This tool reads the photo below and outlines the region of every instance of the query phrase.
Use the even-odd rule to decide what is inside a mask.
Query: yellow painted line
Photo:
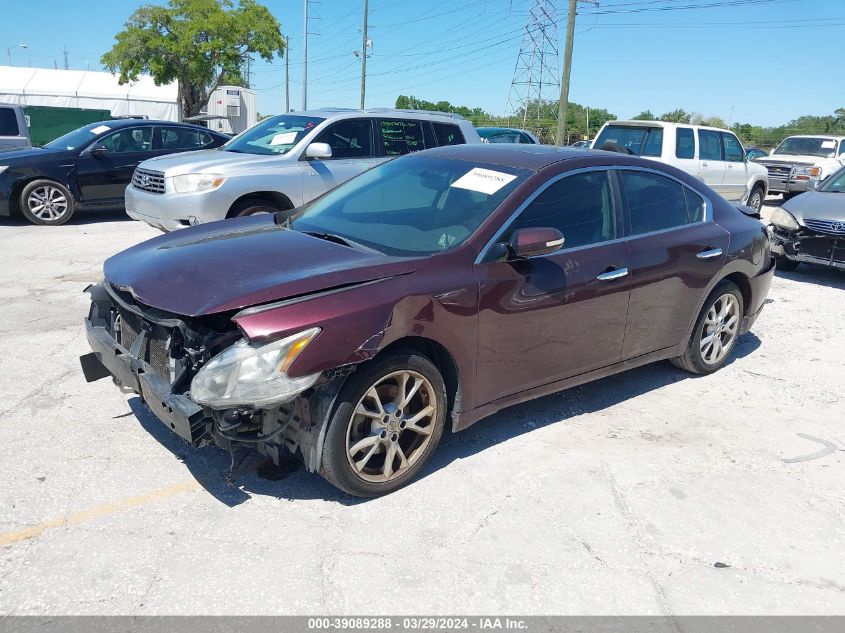
[[[86,510],[70,514],[60,518],[47,521],[31,527],[0,534],[0,546],[4,546],[39,536],[48,529],[74,526],[124,510],[181,494],[187,492],[199,491],[202,487],[196,480],[192,479],[186,481],[108,503]]]

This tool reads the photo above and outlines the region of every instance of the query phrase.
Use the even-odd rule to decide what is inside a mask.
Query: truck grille
[[[804,223],[807,228],[817,232],[833,235],[841,236],[845,236],[845,219],[833,221],[831,220],[805,219]]]
[[[164,173],[138,168],[137,168],[133,175],[131,184],[134,188],[152,193],[159,194],[165,193]]]
[[[119,312],[119,335],[121,344],[128,352],[144,328],[148,331],[137,358],[149,364],[158,376],[169,383],[172,382],[170,367],[170,355],[168,349],[170,334],[167,328],[156,324],[144,323],[139,315],[121,308]]]
[[[785,190],[792,170],[792,165],[788,164],[765,164],[768,171],[769,188],[780,191]]]

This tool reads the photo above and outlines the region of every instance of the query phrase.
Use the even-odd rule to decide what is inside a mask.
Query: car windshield
[[[495,210],[502,202],[531,172],[524,170],[459,160],[412,156],[406,156],[378,166],[351,180],[311,203],[292,222],[292,228],[301,232],[327,234],[350,240],[389,255],[400,256],[422,256],[450,250],[462,244]]]
[[[818,191],[832,193],[845,193],[845,168],[842,168],[824,181],[824,182],[818,189]]]
[[[320,123],[325,120],[323,118],[291,115],[279,115],[267,119],[240,134],[222,146],[220,150],[235,152],[265,155],[278,155],[286,153]]]
[[[662,152],[663,129],[659,127],[607,125],[591,146],[596,149],[601,149],[605,143],[615,144],[628,149],[632,154],[644,156],[660,156]]]
[[[44,145],[45,148],[66,151],[78,149],[83,147],[106,132],[111,131],[108,122],[90,124],[68,133]]]
[[[808,155],[822,157],[827,157],[836,151],[836,141],[832,139],[809,137],[791,137],[784,140],[771,154],[794,155]]]

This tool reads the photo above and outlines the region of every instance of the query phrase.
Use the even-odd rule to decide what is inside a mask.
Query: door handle
[[[706,260],[715,258],[721,256],[723,252],[721,248],[713,248],[702,251],[697,254],[697,258],[702,260]]]
[[[627,276],[629,272],[628,269],[623,267],[624,268],[618,268],[602,273],[597,276],[597,280],[606,281],[611,281]]]
[[[708,167],[708,163],[706,162],[702,162],[701,165],[703,167]]]

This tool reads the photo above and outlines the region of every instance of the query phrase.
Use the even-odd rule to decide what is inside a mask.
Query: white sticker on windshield
[[[516,176],[505,173],[479,168],[474,168],[450,185],[453,187],[471,190],[491,195],[509,183],[516,178]]]
[[[270,145],[275,145],[290,144],[294,143],[296,138],[297,134],[296,132],[290,132],[286,133],[277,134],[270,140]]]
[[[835,148],[836,144],[836,140],[826,140],[821,142],[821,148],[827,149],[831,149]]]
[[[97,135],[107,131],[111,129],[111,128],[105,125],[101,125],[97,127],[90,130],[90,133]]]

